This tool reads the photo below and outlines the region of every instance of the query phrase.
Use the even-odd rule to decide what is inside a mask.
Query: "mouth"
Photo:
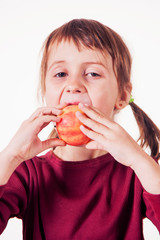
[[[77,105],[81,102],[74,102],[70,103],[67,103],[68,107],[70,105]]]
[[[65,94],[61,97],[60,102],[61,103],[66,103],[68,105],[78,105],[80,103],[90,105],[92,105],[92,102],[87,93],[85,93],[80,95],[75,94],[69,95],[65,95]]]

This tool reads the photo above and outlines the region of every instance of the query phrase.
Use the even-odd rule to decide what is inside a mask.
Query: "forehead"
[[[69,40],[63,40],[60,42],[54,42],[50,48],[48,58],[48,67],[54,61],[62,61],[64,60],[68,62],[77,61],[83,62],[92,61],[102,62],[103,64],[107,65],[110,63],[112,66],[112,59],[109,53],[105,50],[103,50],[103,51],[94,47],[95,48],[90,48],[83,45],[82,44],[77,46],[72,40],[68,41]]]

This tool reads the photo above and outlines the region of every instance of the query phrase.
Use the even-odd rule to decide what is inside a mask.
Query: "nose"
[[[65,92],[70,93],[83,93],[87,90],[85,90],[85,86],[83,84],[80,79],[76,80],[73,80],[68,82],[66,87]]]
[[[73,86],[69,85],[71,86],[67,86],[66,92],[69,93],[82,93],[82,89],[78,87]]]

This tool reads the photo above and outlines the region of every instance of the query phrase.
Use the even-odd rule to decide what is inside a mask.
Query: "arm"
[[[27,207],[28,192],[28,182],[29,176],[27,167],[25,163],[21,165],[20,165],[12,175],[9,180],[7,184],[0,186],[0,234],[2,233],[6,226],[9,218],[12,217],[16,216],[20,218],[22,218],[23,214],[24,214]]]
[[[49,148],[62,145],[61,146],[65,145],[64,141],[57,139],[50,139],[43,141],[39,139],[38,135],[41,130],[51,122],[58,122],[60,119],[56,116],[61,113],[60,109],[64,106],[59,106],[56,108],[41,108],[36,111],[30,118],[23,122],[21,126],[11,141],[8,145],[0,154],[0,232],[1,234],[6,225],[9,218],[15,216],[22,217],[24,213],[27,206],[27,194],[31,189],[28,190],[28,171],[26,163],[23,163],[24,161],[32,158],[41,152]]]
[[[152,221],[155,226],[156,226],[160,233],[160,195],[156,194],[157,195],[151,194],[149,193],[144,190],[143,193],[143,198],[145,206],[145,217],[146,217]]]
[[[38,109],[30,118],[23,122],[21,126],[9,144],[0,154],[0,185],[5,185],[8,181],[10,177],[19,164],[26,160],[33,158],[35,156],[41,152],[49,148],[62,145],[61,146],[65,145],[65,144],[62,140],[56,139],[48,139],[44,141],[41,141],[38,136],[38,135],[43,128],[47,126],[50,122],[57,122],[61,119],[56,116],[61,113],[61,108],[65,107],[62,105],[60,105],[56,107],[58,108],[48,108],[46,107]]]
[[[0,184],[1,188],[0,193],[0,198],[1,196],[1,192],[3,189],[3,185],[5,185],[8,181],[8,180],[14,171],[18,166],[20,161],[19,162],[18,157],[15,156],[15,157],[11,154],[9,152],[6,147],[6,149],[5,149],[1,152],[0,153],[0,167],[1,165],[0,172]]]
[[[139,179],[142,185],[147,192],[153,194],[160,194],[160,167],[156,161],[140,148],[139,153],[138,157],[137,155],[137,160],[134,160],[132,166],[131,166],[134,171]]]
[[[152,194],[160,194],[160,167],[134,140],[120,125],[108,119],[101,113],[96,109],[92,107],[79,105],[79,106],[86,115],[86,116],[81,114],[77,111],[77,116],[79,120],[87,127],[81,126],[81,131],[93,140],[87,144],[85,148],[94,149],[99,149],[104,150],[110,153],[117,161],[126,166],[130,167],[134,170],[142,185],[146,191]]]

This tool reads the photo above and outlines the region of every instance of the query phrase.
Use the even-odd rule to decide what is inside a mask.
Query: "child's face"
[[[120,100],[117,81],[113,70],[112,59],[109,54],[105,56],[98,50],[93,50],[83,47],[79,51],[73,42],[64,41],[57,45],[53,45],[50,52],[48,60],[48,67],[46,77],[46,90],[45,95],[46,105],[50,107],[54,107],[61,103],[66,102],[70,104],[78,104],[79,102],[86,103],[93,106],[97,108],[102,112],[109,118],[113,118],[114,109],[116,105]]]

